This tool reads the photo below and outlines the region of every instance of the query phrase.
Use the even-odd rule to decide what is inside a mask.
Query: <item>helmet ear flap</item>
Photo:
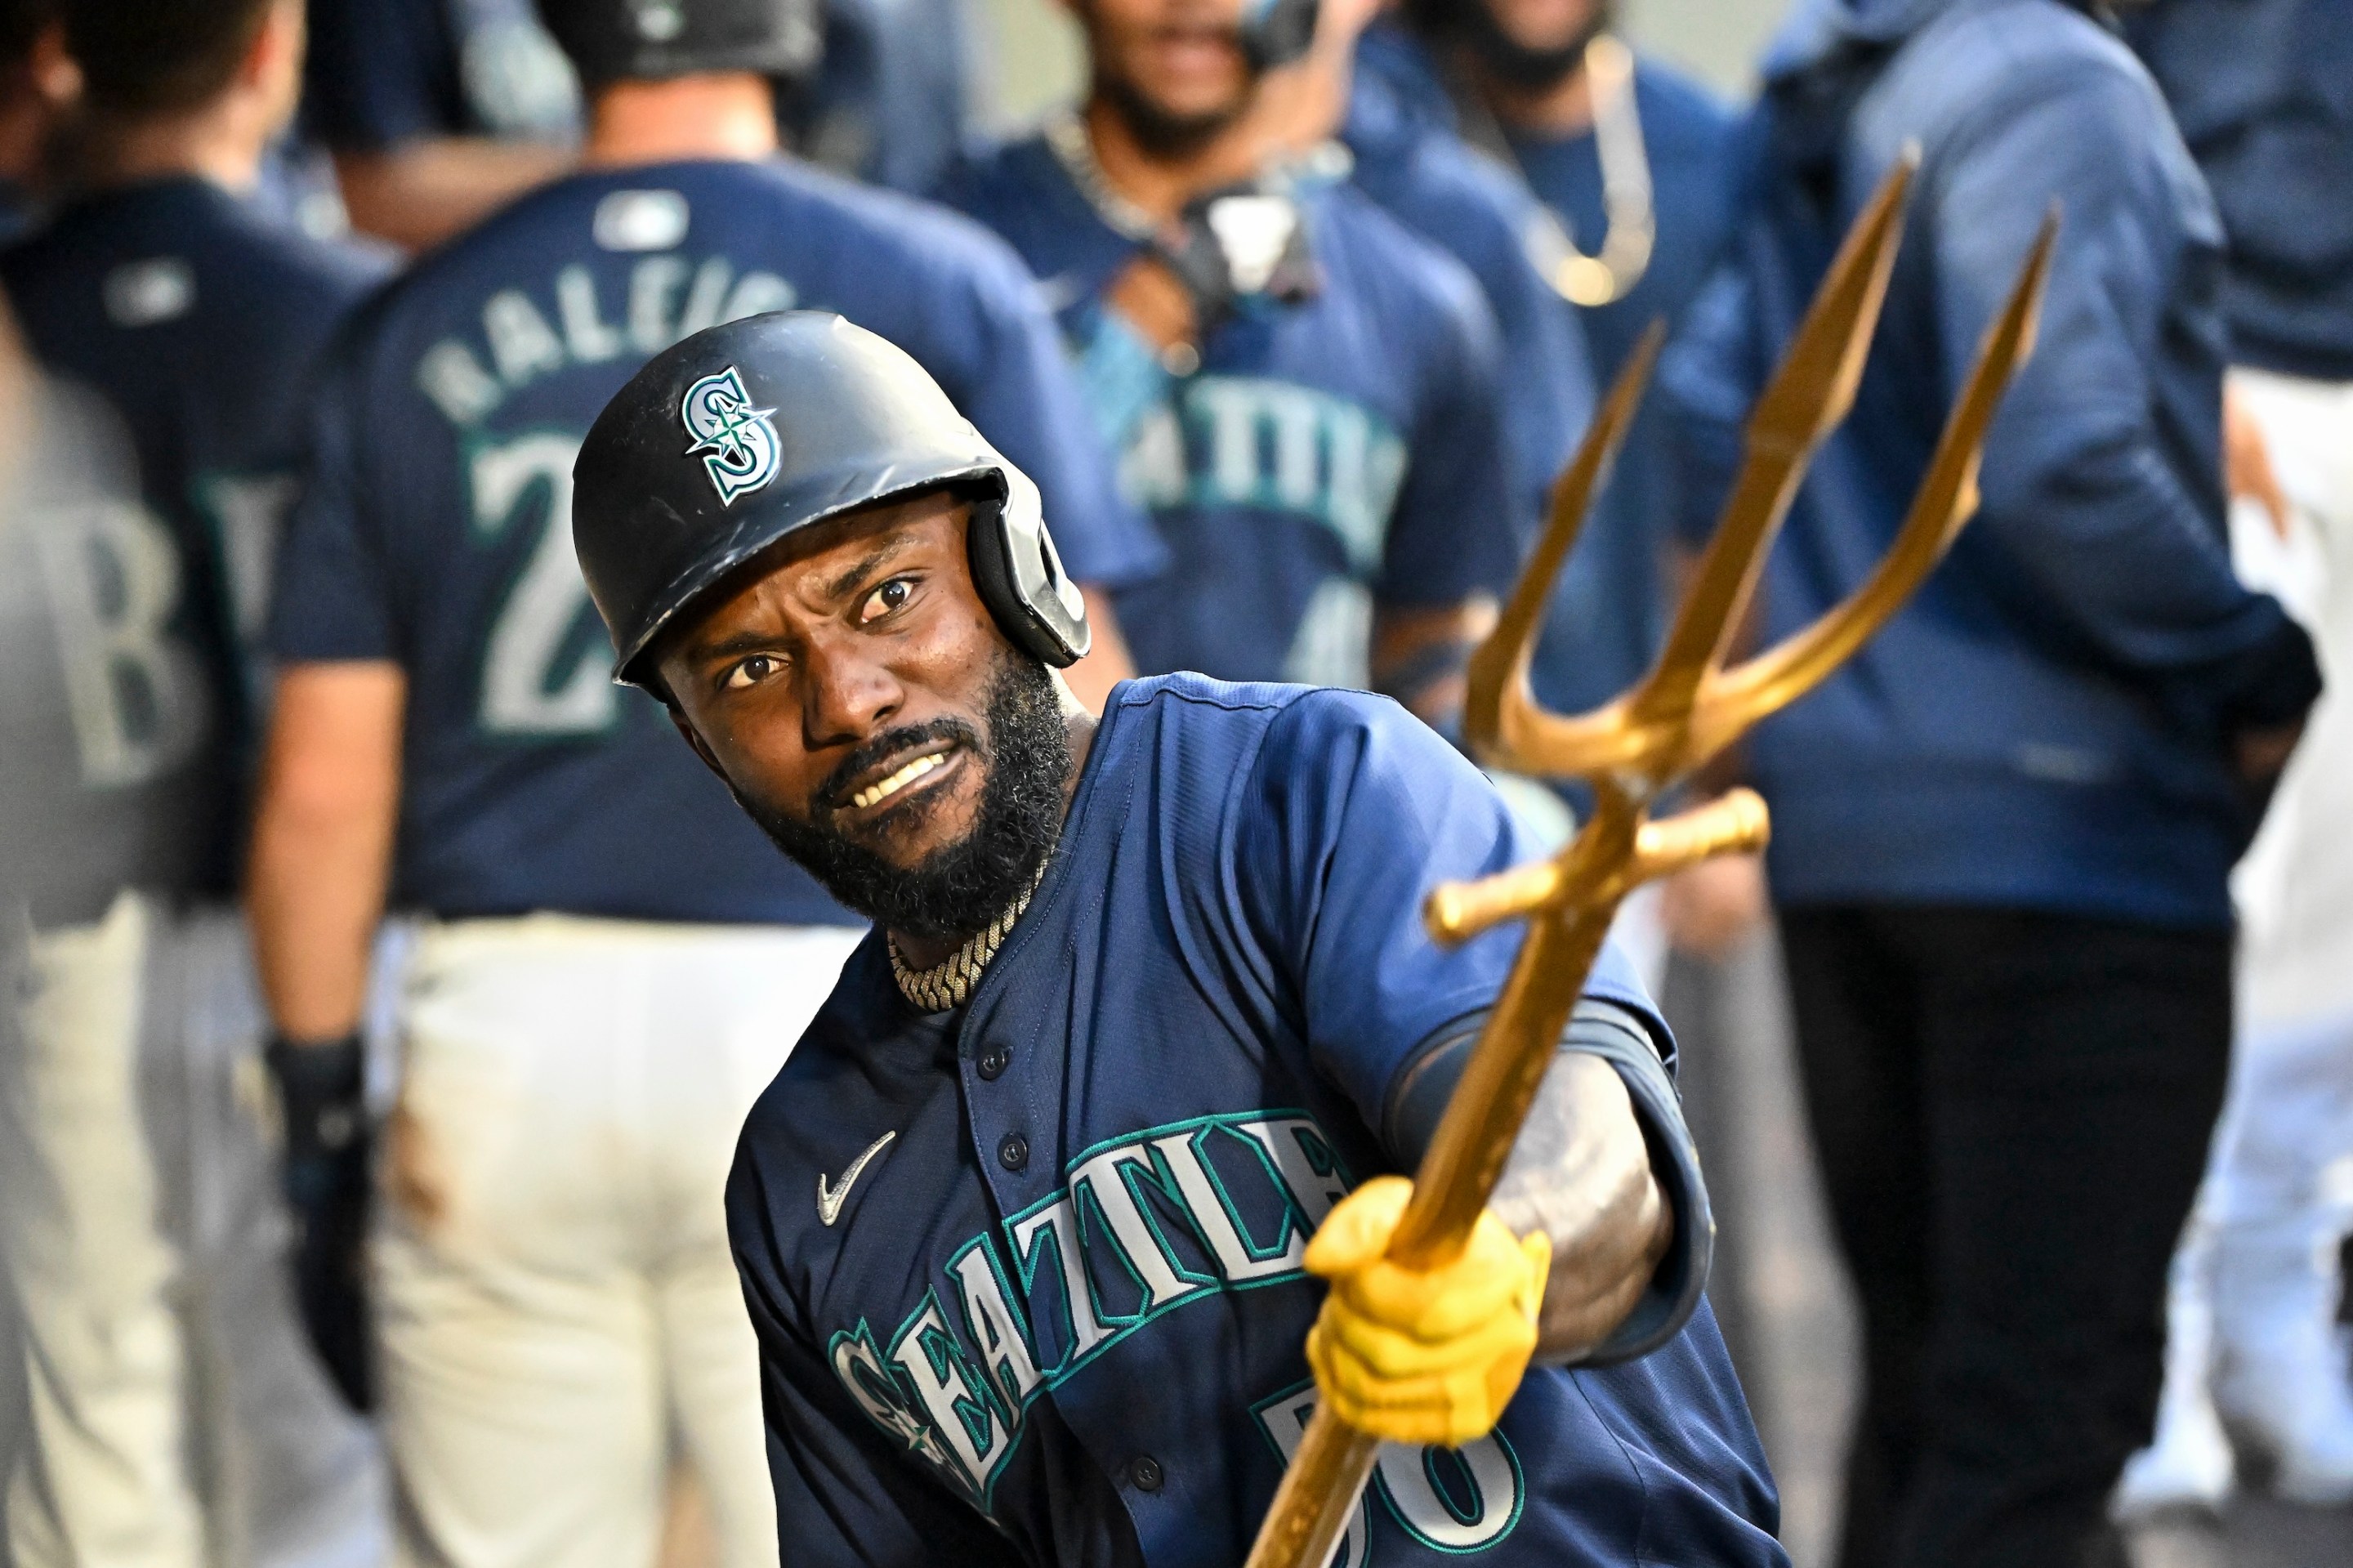
[[[1088,653],[1092,640],[1083,598],[1066,574],[1045,525],[1035,483],[1008,464],[1000,471],[1008,493],[973,501],[967,525],[967,555],[976,591],[1006,636],[1018,647],[1054,668],[1068,667]]]

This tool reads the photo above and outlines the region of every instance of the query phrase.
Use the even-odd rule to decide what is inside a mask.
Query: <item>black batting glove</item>
[[[370,1136],[364,1111],[364,1052],[357,1033],[338,1040],[307,1044],[274,1036],[264,1057],[278,1091],[284,1137],[281,1183],[299,1231],[292,1262],[298,1303],[311,1344],[345,1400],[356,1410],[366,1411],[373,1402],[369,1322],[364,1287],[364,1248],[372,1194]]]

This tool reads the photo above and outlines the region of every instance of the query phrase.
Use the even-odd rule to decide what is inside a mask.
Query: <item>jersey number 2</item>
[[[571,530],[572,468],[581,443],[577,437],[547,430],[474,449],[470,467],[477,543],[496,544],[519,528],[533,534],[519,571],[501,597],[484,649],[477,715],[483,730],[514,737],[559,737],[598,734],[611,726],[619,713],[618,693],[608,678],[606,641],[577,565]]]

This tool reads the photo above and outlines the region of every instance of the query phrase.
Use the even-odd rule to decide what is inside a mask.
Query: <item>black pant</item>
[[[2232,1012],[2231,936],[2011,910],[1862,906],[1789,909],[1781,916],[1809,1109],[1836,1231],[1863,1301],[1866,1361],[1863,1400],[1848,1467],[1841,1568],[2080,1568],[2125,1561],[2103,1507],[2125,1459],[2149,1436],[2161,1375],[2164,1286],[2169,1255],[2194,1194],[2226,1078]]]

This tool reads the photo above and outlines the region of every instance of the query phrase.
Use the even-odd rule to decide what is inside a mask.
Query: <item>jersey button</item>
[[[1011,1171],[1019,1171],[1027,1166],[1029,1151],[1026,1139],[1018,1133],[1009,1133],[1000,1142],[997,1149],[997,1156],[1002,1166]]]
[[[1130,1478],[1135,1489],[1148,1493],[1156,1492],[1162,1489],[1165,1478],[1161,1465],[1154,1458],[1147,1455],[1134,1458],[1130,1467]]]
[[[1009,1064],[1010,1051],[1001,1044],[990,1047],[978,1057],[976,1065],[978,1075],[984,1080],[992,1081],[1000,1076]]]

